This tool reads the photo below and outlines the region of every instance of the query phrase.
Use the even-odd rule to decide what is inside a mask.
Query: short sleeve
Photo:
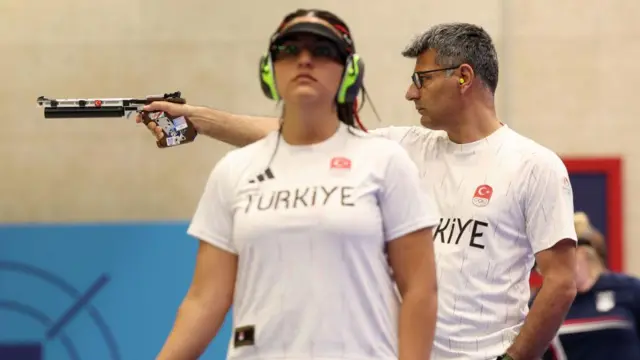
[[[527,184],[524,188],[524,211],[527,236],[535,253],[548,249],[563,239],[577,239],[573,218],[574,214],[573,194],[566,167],[557,155],[550,153],[533,154],[531,161],[530,171],[525,172]]]
[[[419,174],[416,164],[411,161],[407,153],[400,147],[393,146],[393,151],[386,166],[383,182],[383,189],[379,198],[386,241],[391,241],[415,231],[436,225],[439,221],[438,209],[433,199],[420,184]]]
[[[233,226],[232,197],[234,193],[233,188],[234,180],[233,182],[229,158],[228,155],[220,160],[212,170],[189,227],[187,233],[192,236],[215,246],[229,252],[236,254],[237,252],[233,244]]]
[[[401,143],[402,141],[412,129],[414,127],[408,126],[390,126],[386,127],[369,130],[369,133],[373,135],[383,137],[398,143]]]

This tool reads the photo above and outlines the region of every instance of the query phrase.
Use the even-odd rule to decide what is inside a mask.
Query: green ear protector
[[[345,68],[342,79],[340,83],[336,97],[337,103],[341,104],[350,103],[354,103],[362,86],[364,74],[364,63],[358,54],[353,54],[348,56],[345,64]],[[261,87],[266,97],[273,100],[280,101],[281,97],[276,87],[275,78],[275,74],[271,55],[268,53],[261,57],[259,71]]]

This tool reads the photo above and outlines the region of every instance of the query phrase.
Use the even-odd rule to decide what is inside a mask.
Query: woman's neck
[[[322,142],[333,136],[339,127],[340,121],[336,112],[326,111],[321,111],[317,109],[305,109],[293,107],[287,107],[283,117],[282,136],[285,141],[292,145],[307,145]]]

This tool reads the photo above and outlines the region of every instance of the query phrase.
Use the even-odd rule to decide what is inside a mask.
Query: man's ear
[[[459,84],[464,87],[465,86],[470,86],[473,82],[475,79],[475,74],[472,67],[467,64],[462,64],[459,69],[460,74],[459,77]]]

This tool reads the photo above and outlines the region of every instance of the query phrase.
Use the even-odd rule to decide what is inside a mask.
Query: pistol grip
[[[156,141],[157,146],[160,148],[172,147],[189,143],[194,141],[197,134],[197,132],[192,122],[185,116],[173,116],[165,112],[159,111],[150,112],[146,111],[141,111],[141,117],[143,122],[146,126],[151,122],[153,122],[163,130],[164,135],[162,139]]]

